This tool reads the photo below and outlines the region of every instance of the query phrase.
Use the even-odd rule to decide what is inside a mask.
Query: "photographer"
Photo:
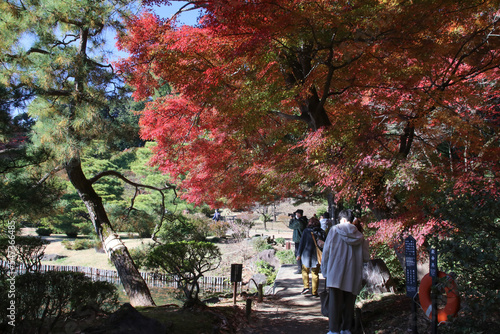
[[[303,210],[300,209],[293,213],[288,215],[292,217],[290,220],[288,227],[293,230],[293,235],[292,239],[295,245],[295,257],[299,256],[298,255],[298,250],[300,242],[302,235],[302,233],[307,226],[308,222],[307,217],[303,216]],[[302,270],[302,263],[300,259],[296,261],[298,268],[295,274],[301,274]]]

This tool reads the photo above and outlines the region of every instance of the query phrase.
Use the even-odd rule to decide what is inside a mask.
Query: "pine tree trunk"
[[[76,189],[80,197],[85,204],[97,234],[102,242],[105,250],[117,270],[119,276],[132,306],[156,306],[150,293],[148,286],[140,274],[127,249],[112,228],[100,197],[96,193],[91,183],[85,176],[81,167],[81,163],[79,159],[72,159],[66,166],[66,171],[70,181]]]

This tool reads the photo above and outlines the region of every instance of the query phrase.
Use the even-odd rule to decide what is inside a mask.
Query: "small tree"
[[[179,284],[184,293],[186,298],[185,307],[189,307],[199,303],[199,287],[198,280],[207,272],[215,269],[219,267],[221,260],[221,254],[219,249],[216,245],[207,242],[187,241],[180,241],[156,246],[148,256],[148,267],[160,267],[168,273],[175,275],[179,278]]]
[[[40,267],[46,246],[50,242],[39,237],[29,236],[16,236],[14,240],[16,242],[12,245],[9,241],[11,240],[4,238],[0,239],[0,256],[3,260],[12,261],[23,264],[26,268],[26,272],[36,272]]]

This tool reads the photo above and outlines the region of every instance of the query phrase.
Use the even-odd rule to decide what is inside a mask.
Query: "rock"
[[[365,284],[365,288],[369,293],[373,293],[377,294],[389,292],[394,292],[394,283],[392,279],[391,275],[385,263],[382,259],[374,259],[365,264],[363,271],[363,283]]]
[[[280,267],[280,262],[278,258],[277,259],[275,255],[277,250],[273,249],[268,249],[260,252],[257,256],[258,260],[262,260],[267,262],[268,263],[276,269]]]
[[[143,315],[128,303],[125,303],[114,313],[106,320],[102,326],[90,328],[83,330],[81,334],[167,334],[167,328],[157,320],[149,318]]]
[[[220,298],[218,297],[213,297],[209,298],[201,301],[205,304],[215,304],[220,302]]]
[[[267,276],[263,274],[259,273],[255,274],[254,274],[248,283],[248,288],[251,289],[258,289],[258,285],[261,284],[265,285],[265,284],[267,280]]]
[[[63,258],[67,257],[67,256],[55,254],[45,254],[42,259],[42,261],[54,261]]]

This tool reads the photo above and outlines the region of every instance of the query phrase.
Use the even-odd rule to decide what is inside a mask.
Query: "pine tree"
[[[86,207],[95,229],[117,270],[132,305],[150,306],[154,304],[147,285],[140,275],[127,249],[112,228],[101,198],[94,189],[94,184],[104,176],[117,176],[126,181],[122,175],[111,171],[104,171],[92,177],[85,175],[82,166],[81,154],[83,149],[95,147],[98,143],[107,142],[115,132],[111,131],[113,119],[108,112],[112,101],[121,98],[122,84],[112,66],[107,62],[105,46],[106,34],[121,30],[123,18],[129,15],[135,4],[129,0],[112,0],[104,1],[82,0],[67,1],[55,0],[30,0],[26,1],[9,0],[0,2],[0,45],[2,68],[0,72],[0,82],[8,87],[19,89],[32,98],[29,104],[29,113],[36,121],[32,139],[34,144],[50,150],[54,159],[50,160],[54,170],[64,170]]]

